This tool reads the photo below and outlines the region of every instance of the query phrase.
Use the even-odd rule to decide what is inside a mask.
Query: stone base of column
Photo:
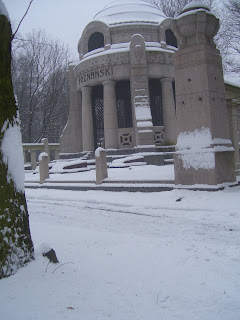
[[[119,148],[118,135],[118,130],[113,128],[114,129],[106,128],[105,127],[104,134],[105,138],[104,142],[105,144],[105,149],[117,149]]]
[[[215,151],[213,147],[212,149],[206,151],[196,152],[188,152],[188,150],[182,150],[177,152],[174,156],[175,184],[178,185],[192,185],[199,184],[216,185],[221,184],[227,182],[236,182],[235,165],[234,150],[230,151]]]
[[[154,138],[152,129],[143,128],[145,129],[138,130],[137,133],[137,146],[153,146],[154,144]]]

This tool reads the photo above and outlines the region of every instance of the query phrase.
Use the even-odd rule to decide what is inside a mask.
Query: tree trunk
[[[5,141],[7,136],[12,129],[20,135],[19,124],[12,84],[11,75],[11,43],[12,33],[10,23],[5,15],[0,15],[0,279],[12,275],[22,266],[34,258],[34,251],[29,226],[29,220],[24,190],[24,187],[20,188],[10,167],[10,157],[8,151],[6,157],[6,147],[3,142]],[[20,154],[22,157],[22,151],[17,152],[16,144],[7,146],[7,152],[11,147],[15,148],[13,154]],[[16,162],[21,162],[21,159],[18,158]],[[19,141],[14,139],[9,141]],[[15,173],[18,177],[19,172]],[[15,135],[21,141],[19,136]],[[22,148],[19,144],[17,147]]]

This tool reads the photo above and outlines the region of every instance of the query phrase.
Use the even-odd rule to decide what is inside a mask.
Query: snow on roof
[[[104,48],[99,48],[91,51],[87,53],[83,56],[82,60],[77,62],[76,65],[77,65],[83,61],[100,56],[107,54],[109,55],[110,54],[122,52],[129,52],[129,48],[130,42],[126,42],[128,43],[111,44],[110,49],[104,50]],[[155,51],[169,53],[173,53],[177,50],[175,47],[169,46],[166,49],[161,47],[160,43],[156,42],[145,42],[146,50],[147,51]]]
[[[3,15],[7,17],[9,21],[9,15],[4,3],[3,4],[2,0],[0,0],[0,15]]]
[[[185,6],[184,7],[181,12],[182,13],[192,10],[199,9],[204,9],[208,11],[210,11],[210,7],[207,5],[199,1],[193,1],[191,2]]]
[[[149,3],[148,3],[143,0],[120,0],[111,2],[108,6],[103,7],[105,8],[95,15],[93,20],[101,21],[109,25],[114,25],[118,24],[139,22],[144,23],[149,23],[158,24],[162,22],[166,17],[163,12]]]

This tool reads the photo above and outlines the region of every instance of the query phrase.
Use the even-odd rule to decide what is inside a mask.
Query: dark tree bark
[[[14,274],[18,269],[28,262],[34,259],[34,251],[29,226],[29,220],[24,190],[19,188],[9,168],[9,160],[4,153],[3,144],[7,131],[19,125],[15,100],[13,90],[11,76],[11,48],[12,32],[10,23],[5,15],[0,15],[0,279]],[[19,148],[23,147],[20,144]]]

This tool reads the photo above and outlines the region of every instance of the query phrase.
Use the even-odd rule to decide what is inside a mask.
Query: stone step
[[[147,164],[152,165],[156,165],[173,164],[173,157],[175,149],[175,146],[162,146],[154,147],[148,146],[150,147],[129,148],[123,149],[107,149],[106,152],[107,162],[111,162],[114,160],[119,159],[133,155],[141,154],[144,156],[144,160]],[[83,160],[90,160],[95,158],[94,151],[90,152],[82,152],[76,153],[60,154],[60,159],[73,159],[80,158]]]
[[[167,165],[174,164],[174,160],[172,159],[164,159],[164,165]]]

